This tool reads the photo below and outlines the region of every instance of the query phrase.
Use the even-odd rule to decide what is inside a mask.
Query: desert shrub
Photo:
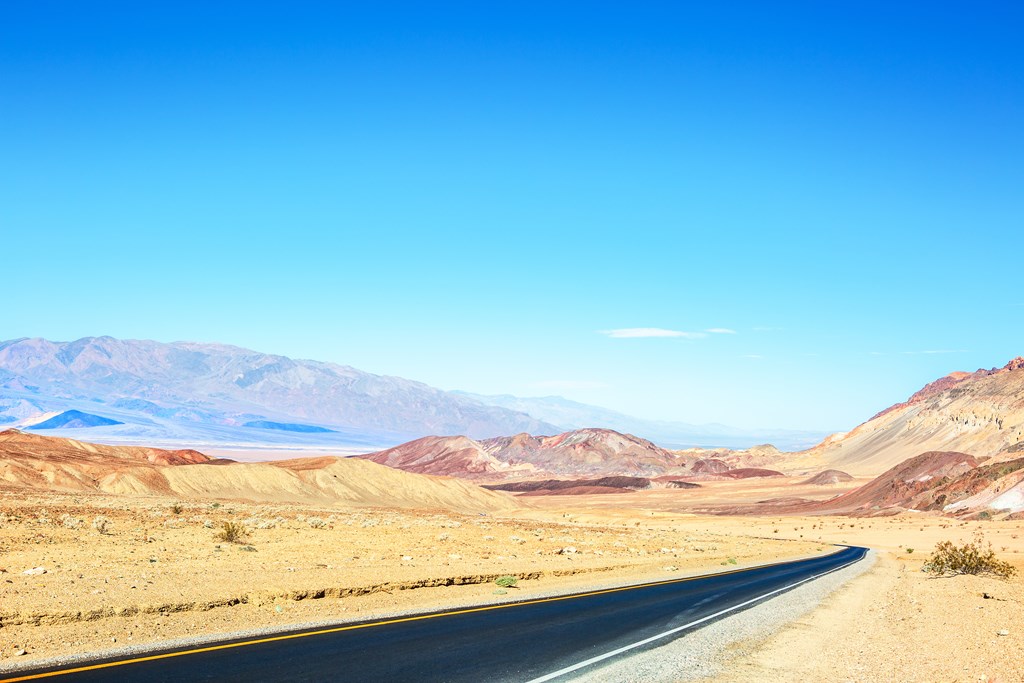
[[[175,503],[170,508],[170,512],[175,515],[179,515],[183,512],[184,508],[181,504]]]
[[[327,521],[320,517],[307,517],[306,522],[310,528],[319,529],[325,528],[329,525]]]
[[[737,558],[733,557],[729,557],[731,558],[728,558],[728,563],[732,565],[736,565],[738,562]]]
[[[225,521],[217,535],[218,540],[234,543],[241,543],[243,539],[247,536],[247,530],[242,524],[229,521]]]
[[[110,532],[111,521],[106,517],[101,515],[94,518],[92,526],[99,534],[104,535]]]
[[[915,549],[911,547],[908,547],[904,549],[907,554],[913,554],[914,550]]]
[[[986,542],[982,533],[978,532],[972,542],[957,546],[948,541],[938,543],[933,553],[922,569],[935,575],[982,574],[990,574],[1005,578],[1015,573],[1015,569],[1012,565],[997,558],[990,544]]]
[[[503,588],[515,587],[518,582],[518,577],[509,575],[499,577],[495,580],[495,584]]]
[[[81,528],[83,521],[68,514],[64,514],[61,518],[62,525],[66,528],[75,530]]]

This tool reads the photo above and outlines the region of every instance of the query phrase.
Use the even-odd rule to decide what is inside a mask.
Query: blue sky
[[[652,418],[827,430],[848,428],[948,371],[1000,365],[1024,351],[1024,295],[1017,254],[1024,230],[1024,50],[1018,36],[1023,14],[1008,3],[754,3],[557,3],[373,4],[373,9],[302,3],[31,3],[0,7],[0,225],[5,303],[0,335],[70,339],[90,335],[225,342],[418,379],[443,388],[524,395],[558,394]]]

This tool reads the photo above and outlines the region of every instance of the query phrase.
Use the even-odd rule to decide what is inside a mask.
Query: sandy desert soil
[[[1024,681],[1020,652],[1024,651],[1024,521],[960,521],[929,513],[908,513],[882,518],[810,517],[680,517],[671,509],[676,505],[660,491],[577,498],[571,512],[579,519],[627,519],[638,512],[611,506],[628,498],[648,517],[684,526],[701,523],[723,535],[743,533],[758,537],[868,546],[879,550],[879,561],[871,571],[842,588],[811,613],[762,641],[738,643],[723,654],[722,673],[715,681],[865,681]],[[1017,567],[1017,574],[1007,580],[982,575],[935,578],[920,570],[938,541],[967,542],[980,530],[999,557]],[[567,508],[570,503],[565,496],[561,501],[543,498],[536,500],[553,508]],[[719,497],[731,490],[727,486],[719,491]]]
[[[103,650],[174,638],[323,620],[361,619],[402,610],[525,598],[544,593],[673,576],[797,557],[828,551],[826,546],[810,539],[773,537],[760,531],[753,535],[737,525],[718,531],[719,519],[626,513],[586,512],[582,515],[530,508],[500,517],[435,511],[178,501],[174,499],[4,493],[0,509],[0,667],[66,654]],[[216,538],[224,522],[237,522],[248,530],[242,543],[230,543]],[[493,582],[499,575],[520,576],[520,586],[503,592]],[[93,527],[97,516],[110,520],[105,534]]]
[[[819,608],[760,642],[739,643],[726,653],[725,672],[710,681],[751,683],[764,680],[841,682],[854,681],[958,682],[977,681],[1024,682],[1020,656],[1024,645],[1024,582],[1019,575],[1008,580],[982,576],[931,577],[919,570],[925,558],[914,555],[886,554],[870,572],[856,579],[825,600]],[[1024,562],[1017,559],[1018,572],[1024,570]]]
[[[244,628],[372,617],[407,610],[498,601],[758,563],[824,552],[835,542],[878,548],[881,559],[873,570],[833,595],[818,609],[764,641],[740,643],[727,652],[723,680],[930,681],[1022,680],[1016,657],[1024,643],[1024,577],[930,579],[919,567],[939,540],[966,541],[981,529],[1000,556],[1024,570],[1024,521],[959,521],[926,512],[875,518],[694,515],[678,511],[693,490],[656,490],[612,495],[530,497],[529,507],[489,516],[436,511],[256,504],[86,495],[4,494],[0,511],[0,669],[61,654],[106,650],[191,635],[227,633]],[[716,481],[698,491],[706,502],[741,502],[761,497],[779,484]],[[249,531],[244,543],[229,543],[215,538],[224,521],[237,521]],[[518,587],[501,594],[493,579],[506,573],[522,577]],[[832,496],[847,486],[801,490],[800,495]],[[92,528],[98,515],[110,519],[108,534]]]

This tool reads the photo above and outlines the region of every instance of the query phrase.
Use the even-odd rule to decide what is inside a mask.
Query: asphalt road
[[[617,589],[522,602],[517,604],[444,612],[224,643],[143,656],[127,660],[100,662],[60,671],[27,672],[3,681],[25,680],[138,682],[191,681],[281,682],[286,681],[465,681],[470,682],[568,680],[572,673],[602,661],[663,644],[709,622],[864,558],[866,548],[846,547],[837,552],[816,558],[696,578],[671,580]]]

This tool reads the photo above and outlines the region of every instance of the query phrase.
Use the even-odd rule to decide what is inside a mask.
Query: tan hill
[[[923,452],[930,451],[960,451],[983,457],[1012,458],[1012,449],[1024,441],[1024,358],[1017,358],[1001,368],[970,373],[956,372],[929,384],[905,402],[894,405],[847,433],[834,435],[808,451],[779,457],[774,464],[790,471],[812,471],[833,468],[858,476],[873,476]]]
[[[762,444],[739,450],[723,448],[709,449],[693,448],[674,451],[679,455],[700,460],[708,461],[712,467],[723,467],[727,469],[742,468],[756,468],[777,464],[783,457],[783,452],[771,444]],[[699,472],[708,470],[698,466],[695,471]]]
[[[639,437],[606,429],[591,428],[575,430],[554,436],[534,436],[523,434],[480,441],[481,445],[498,459],[511,464],[529,464],[542,471],[560,475],[587,476],[645,476],[662,474],[688,466],[693,460],[673,453]]]
[[[448,437],[428,436],[382,451],[360,457],[389,467],[422,474],[441,475],[475,479],[494,479],[512,471],[527,474],[532,473],[537,469],[528,463],[514,466],[497,458],[486,450],[481,444],[465,436],[454,436]]]
[[[427,437],[387,450],[358,457],[412,472],[449,475],[485,481],[503,481],[513,479],[542,479],[555,477],[594,478],[614,476],[653,476],[671,473],[685,474],[696,458],[671,452],[641,438],[605,429],[581,429],[553,436],[534,436],[526,434],[476,441],[463,437]]]
[[[853,480],[853,477],[847,473],[837,470],[829,469],[821,472],[799,483],[805,485],[826,486],[848,482]]]
[[[461,511],[499,511],[519,507],[510,496],[488,491],[462,480],[422,476],[355,459],[330,457],[298,459],[266,463],[243,463],[213,459],[195,451],[164,451],[160,449],[105,446],[56,437],[46,437],[10,430],[0,433],[0,489],[48,492],[76,492],[139,496],[171,496],[189,499],[223,499],[262,502],[414,508],[437,507]]]

